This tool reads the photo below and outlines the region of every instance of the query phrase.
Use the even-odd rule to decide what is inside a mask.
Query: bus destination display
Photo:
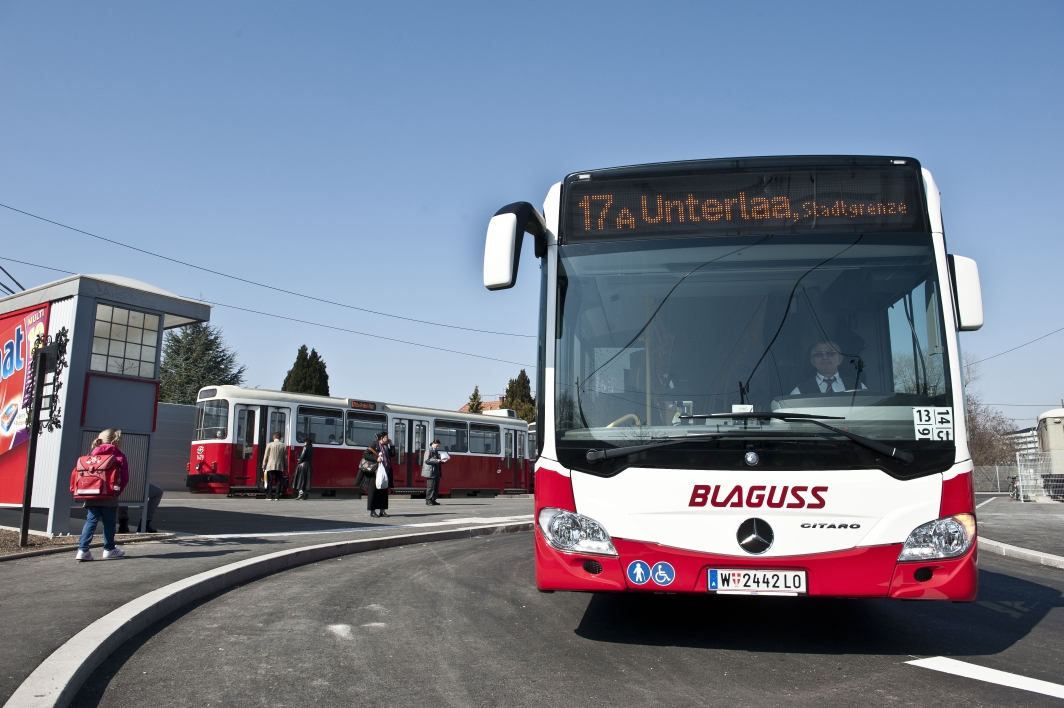
[[[852,233],[867,232],[925,232],[928,227],[915,169],[857,169],[850,168],[813,171],[721,173],[644,179],[572,180],[567,186],[566,242],[681,235],[737,235],[760,233],[795,233],[813,231]]]

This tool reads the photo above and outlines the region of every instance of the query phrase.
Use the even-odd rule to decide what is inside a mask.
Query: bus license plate
[[[713,569],[708,570],[708,591],[720,594],[781,595],[807,594],[806,571],[797,570]]]

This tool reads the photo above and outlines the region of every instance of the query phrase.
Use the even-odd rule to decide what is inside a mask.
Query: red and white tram
[[[197,430],[191,448],[187,486],[194,493],[227,494],[263,491],[262,457],[267,443],[279,431],[289,451],[289,469],[293,471],[305,440],[309,437],[315,446],[311,489],[327,493],[354,489],[362,453],[379,432],[388,432],[395,449],[395,493],[424,494],[426,481],[421,475],[421,465],[427,445],[437,437],[451,458],[444,468],[439,491],[442,496],[489,496],[527,492],[530,487],[531,466],[528,454],[528,424],[508,411],[475,414],[370,401],[225,386],[202,388],[198,394]]]

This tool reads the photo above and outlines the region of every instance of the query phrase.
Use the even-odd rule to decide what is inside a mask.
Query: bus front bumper
[[[978,587],[977,543],[963,556],[953,559],[898,563],[901,544],[864,547],[822,554],[769,558],[755,558],[701,553],[624,539],[612,539],[619,557],[563,552],[549,546],[537,527],[535,534],[536,587],[542,591],[708,593],[709,569],[805,570],[809,596],[885,598],[913,600],[946,600],[968,602],[975,601]],[[629,580],[625,569],[638,559],[652,566],[662,561],[670,564],[676,573],[673,582],[663,586],[650,581],[638,586]]]

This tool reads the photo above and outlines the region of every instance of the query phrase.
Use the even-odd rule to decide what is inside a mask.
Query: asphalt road
[[[479,519],[532,514],[532,500],[486,499],[443,500],[440,507],[428,507],[420,500],[392,500],[389,519],[369,519],[363,501],[326,499],[303,502],[269,502],[252,499],[164,499],[158,515],[168,523],[161,529],[219,534],[215,536],[182,536],[172,541],[125,546],[127,557],[114,561],[97,560],[90,563],[74,563],[74,549],[58,554],[0,562],[0,615],[5,621],[3,640],[0,644],[0,704],[4,703],[34,668],[64,642],[92,622],[121,605],[155,589],[197,573],[251,557],[302,546],[352,539],[404,534],[475,523]]]
[[[979,534],[1001,542],[1064,557],[1064,503],[1056,502],[1028,503],[1012,500],[1006,495],[977,495],[977,504],[983,504],[977,510]]]
[[[531,533],[511,537],[464,540],[377,551],[294,569],[233,589],[184,610],[131,641],[95,672],[74,702],[75,706],[422,706],[664,706],[693,705],[764,706],[943,705],[947,706],[1060,705],[1058,699],[927,670],[903,663],[914,658],[948,656],[974,664],[1057,683],[1064,683],[1064,572],[983,553],[979,602],[972,604],[659,595],[539,594],[533,584]]]

